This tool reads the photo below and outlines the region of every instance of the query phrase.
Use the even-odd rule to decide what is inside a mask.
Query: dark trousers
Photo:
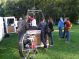
[[[66,35],[66,30],[64,26],[63,38],[67,37],[66,36],[65,33]]]
[[[21,44],[22,40],[22,37],[24,33],[22,32],[18,32],[18,40],[19,38],[18,45],[19,53],[21,57],[24,57],[22,53],[22,42]]]
[[[46,40],[46,35],[44,31],[41,31],[41,35],[39,36],[41,36],[41,40],[44,45],[44,48],[47,48],[47,43],[46,42],[47,38]]]

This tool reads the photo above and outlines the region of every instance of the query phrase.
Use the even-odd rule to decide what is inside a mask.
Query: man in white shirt
[[[36,20],[34,16],[29,16],[30,21],[31,21],[30,25],[32,29],[36,29],[37,27]]]

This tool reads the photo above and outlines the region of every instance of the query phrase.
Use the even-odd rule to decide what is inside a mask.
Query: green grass
[[[54,34],[54,47],[53,48],[49,47],[47,52],[45,52],[43,48],[39,48],[39,50],[38,48],[39,52],[36,56],[36,59],[79,59],[79,38],[78,40],[79,34],[79,25],[73,25],[72,29],[71,30],[71,39],[70,44],[66,44],[65,41],[65,39],[59,40],[58,33],[58,31],[55,31]],[[10,34],[10,37],[8,38],[3,39],[1,43],[0,41],[0,59],[20,59],[19,53],[18,50],[18,39],[17,34]],[[55,28],[56,29],[57,29],[56,25]]]

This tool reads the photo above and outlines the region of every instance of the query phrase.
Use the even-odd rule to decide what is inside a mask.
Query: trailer
[[[19,51],[21,58],[27,59],[35,59],[34,56],[35,58],[34,54],[35,56],[35,52],[37,52],[37,48],[42,47],[44,47],[44,45],[41,41],[41,36],[40,38],[41,32],[42,31],[38,29],[33,26],[32,28],[32,24],[31,22],[31,25],[28,27],[31,27],[31,28],[29,28],[19,41],[19,45],[18,43],[19,47]],[[44,15],[42,11],[42,10],[33,9],[29,10],[28,8],[27,12],[27,16],[31,16],[35,17],[36,21],[37,19],[39,20],[38,23],[42,17],[43,18],[45,19]],[[48,36],[47,38],[46,36],[46,40],[47,48],[49,45]],[[29,41],[29,43],[26,43],[30,40],[31,41],[31,45]],[[32,52],[33,51],[32,55],[31,53],[31,51]],[[35,48],[31,49],[33,48],[32,47],[35,47]],[[34,49],[35,49],[34,52],[33,49]],[[29,21],[29,23],[30,23],[30,22]],[[38,22],[36,22],[36,23],[37,23]],[[36,25],[36,27],[37,27],[37,26]],[[32,45],[33,45],[34,46],[32,46]],[[30,56],[31,56],[31,57],[30,58]],[[34,58],[32,58],[32,57],[33,57]],[[30,47],[30,46],[31,46],[31,47]]]

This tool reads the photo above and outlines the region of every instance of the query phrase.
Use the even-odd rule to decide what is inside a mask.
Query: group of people
[[[53,21],[51,17],[49,19],[47,23],[45,19],[46,18],[42,18],[38,24],[38,26],[36,20],[34,16],[26,16],[24,21],[21,17],[18,22],[18,28],[17,30],[19,38],[20,41],[22,37],[25,32],[30,29],[37,30],[41,30],[41,35],[40,33],[41,41],[44,45],[44,49],[45,48],[49,47],[47,45],[47,33],[48,35],[49,36],[51,41],[50,42],[50,46],[53,46],[53,30],[54,32],[53,25]]]
[[[24,21],[22,18],[20,18],[18,23],[18,27],[17,31],[18,31],[19,40],[20,40],[25,32],[30,29],[36,30],[38,30],[36,29],[41,30],[41,35],[40,33],[41,41],[44,45],[44,49],[45,48],[49,47],[47,45],[47,34],[50,39],[50,46],[54,47],[53,46],[54,42],[53,43],[54,39],[53,35],[54,29],[53,27],[54,23],[52,19],[52,17],[49,17],[48,21],[46,22],[45,18],[42,18],[39,23],[38,26],[36,20],[34,16],[26,16]],[[66,42],[69,42],[70,40],[70,30],[72,26],[72,25],[68,17],[64,18],[64,20],[61,16],[60,19],[58,23],[59,35],[60,38],[64,38],[65,37],[66,38]],[[64,27],[64,31],[62,31],[63,29]],[[30,23],[29,24],[29,22],[30,22]]]
[[[38,24],[37,25],[36,18],[33,16],[26,16],[24,21],[21,17],[20,20],[19,18],[17,31],[18,33],[19,41],[20,43],[23,36],[26,32],[26,31],[30,29],[31,31],[31,29],[34,30],[41,30],[40,39],[43,44],[45,49],[47,49],[48,48],[47,43],[47,35],[50,39],[48,40],[50,40],[50,44],[49,44],[52,48],[54,44],[54,38],[53,34],[54,30],[53,26],[54,24],[52,17],[49,17],[48,21],[46,22],[45,18],[42,18]],[[69,18],[68,17],[64,18],[60,17],[60,19],[58,23],[59,35],[60,38],[66,38],[66,39],[67,44],[70,40],[70,30],[72,26],[72,25]],[[21,51],[19,51],[20,55],[21,53]],[[64,32],[63,30],[64,28]],[[21,56],[22,56],[23,55],[21,55]]]
[[[63,17],[60,17],[60,19],[58,23],[59,35],[60,38],[66,38],[66,43],[69,43],[70,39],[70,30],[72,26],[72,23],[71,23],[69,18],[67,17],[63,19]],[[62,31],[63,29],[64,27],[64,31]]]
[[[53,25],[53,21],[51,17],[50,17],[47,23],[45,20],[46,19],[42,19],[39,24],[38,27],[39,30],[41,30],[41,41],[43,42],[44,46],[44,48],[47,48],[47,38],[46,40],[47,36],[47,34],[50,38],[50,46],[54,47],[53,46],[53,32],[54,30]]]
[[[48,40],[50,40],[50,44],[49,44],[52,48],[54,44],[54,36],[53,38],[54,27],[53,29],[54,23],[52,17],[49,17],[48,21],[46,22],[45,18],[42,18],[38,24],[37,26],[36,18],[33,16],[26,16],[24,21],[22,18],[19,19],[18,24],[17,33],[18,31],[19,42],[21,42],[21,39],[23,35],[24,35],[26,31],[30,29],[31,31],[31,29],[34,30],[41,30],[40,38],[41,37],[40,39],[43,44],[44,44],[44,48],[47,49],[48,48],[47,43],[47,35],[50,39]],[[66,38],[66,39],[67,44],[70,40],[70,30],[72,26],[72,25],[69,18],[68,17],[64,18],[60,17],[60,19],[58,23],[59,35],[60,38]],[[19,52],[22,57],[21,53],[22,55],[22,53],[20,50]],[[63,30],[64,28],[64,32]],[[20,47],[19,46],[19,48],[20,48]]]

